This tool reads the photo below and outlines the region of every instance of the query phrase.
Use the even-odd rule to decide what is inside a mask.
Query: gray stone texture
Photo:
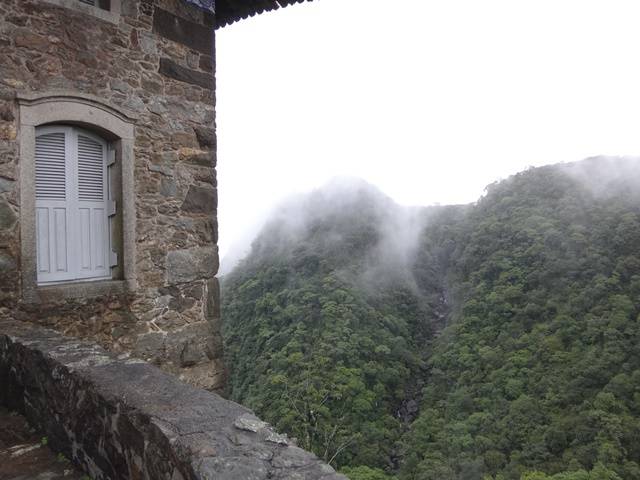
[[[0,404],[20,412],[47,437],[50,446],[63,454],[93,478],[106,480],[147,479],[151,480],[204,479],[252,479],[347,480],[312,454],[297,447],[284,435],[280,435],[246,408],[224,399],[213,393],[184,384],[143,361],[114,355],[92,343],[68,339],[53,331],[18,322],[0,322]]]
[[[13,211],[11,207],[6,201],[0,200],[0,229],[8,229],[14,226],[17,220],[17,217]]]
[[[0,179],[0,194],[3,193],[10,192],[13,190],[15,182],[12,180],[1,178]]]
[[[214,215],[217,209],[217,193],[215,189],[209,186],[197,186],[194,185],[190,186],[181,208],[182,211],[196,214],[200,213],[203,214]]]
[[[212,55],[213,49],[212,34],[211,29],[199,23],[187,20],[173,14],[157,7],[154,16],[153,30],[161,36],[168,39],[173,40],[208,56]]]
[[[87,13],[87,8],[62,8],[79,2],[50,2],[43,0],[4,0],[0,2],[0,267],[0,316],[40,323],[77,337],[94,339],[113,352],[137,354],[192,384],[212,389],[221,388],[224,375],[218,318],[211,318],[207,306],[218,290],[206,288],[218,269],[216,205],[214,64],[212,60],[214,19],[211,14],[181,0],[122,0],[120,12],[108,21]],[[89,296],[60,294],[74,289],[39,289],[36,304],[29,300],[21,289],[20,207],[19,108],[17,93],[63,91],[88,95],[135,115],[134,166],[136,258],[130,260],[135,266],[136,288],[96,289],[101,293]],[[197,343],[187,327],[193,324],[201,325]]]
[[[160,58],[160,73],[167,77],[175,79],[179,81],[199,86],[206,89],[214,89],[214,80],[212,75],[185,67],[174,61],[169,58]]]
[[[217,270],[217,249],[214,247],[195,247],[189,249],[177,250],[168,252],[167,257],[167,281],[171,285],[190,282],[200,278],[212,278]]]
[[[215,132],[210,128],[206,128],[198,127],[194,129],[200,147],[205,148],[216,148],[216,141]]]

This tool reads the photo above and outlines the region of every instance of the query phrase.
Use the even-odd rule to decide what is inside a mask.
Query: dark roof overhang
[[[278,9],[293,4],[312,0],[185,0],[215,14],[217,26],[216,28],[220,28],[243,19],[265,12]]]
[[[306,0],[216,0],[216,15],[217,27],[220,28],[240,20],[265,12],[285,7],[292,4],[304,2]]]

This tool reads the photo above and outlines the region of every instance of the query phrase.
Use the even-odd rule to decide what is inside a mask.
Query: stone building
[[[224,383],[218,302],[217,222],[214,28],[295,1],[241,0],[169,0],[1,0],[0,5],[0,316],[49,326],[69,336],[95,340],[111,351],[132,353],[194,385],[215,391]]]

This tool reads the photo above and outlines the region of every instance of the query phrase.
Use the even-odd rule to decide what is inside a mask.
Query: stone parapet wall
[[[302,450],[254,416],[250,410],[207,391],[189,386],[143,361],[113,354],[90,342],[68,339],[51,330],[19,322],[0,321],[0,404],[24,414],[35,427],[41,430],[54,450],[61,452],[96,480],[119,479],[171,479],[261,480],[268,479],[347,480],[311,454]]]
[[[93,339],[114,352],[132,352],[193,384],[210,389],[220,388],[224,381],[218,305],[217,211],[214,53],[214,15],[181,0],[119,0],[119,11],[107,20],[86,13],[93,8],[73,0],[1,0],[0,5],[0,316],[37,322],[74,336]],[[60,91],[92,97],[135,118],[133,180],[134,193],[132,223],[121,228],[134,230],[134,252],[128,252],[135,278],[124,288],[105,289],[82,296],[64,295],[65,290],[42,291],[36,302],[24,297],[25,284],[21,246],[25,205],[21,205],[21,185],[25,180],[20,161],[20,96]],[[82,127],[91,128],[90,117]]]

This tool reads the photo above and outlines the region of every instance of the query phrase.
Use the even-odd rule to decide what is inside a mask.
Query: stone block
[[[162,83],[148,79],[143,79],[141,84],[142,88],[146,93],[156,94],[160,94],[164,91],[164,86]]]
[[[12,141],[16,139],[17,132],[14,123],[5,123],[0,125],[0,140],[7,141]]]
[[[0,120],[6,121],[8,122],[12,122],[15,118],[13,111],[10,105],[8,104],[0,104]]]
[[[201,279],[208,279],[213,278],[218,268],[218,257],[217,246],[209,246],[207,247],[195,247],[187,249],[169,251],[166,257],[166,262],[167,280],[169,284],[179,284]]]
[[[151,172],[161,173],[162,175],[167,176],[169,177],[173,175],[173,171],[171,167],[166,164],[150,164],[148,168]]]
[[[213,61],[211,56],[207,55],[201,55],[199,63],[199,68],[204,71],[207,72],[212,72],[213,70]]]
[[[8,229],[12,227],[16,223],[17,219],[15,214],[12,209],[6,201],[0,199],[0,229]]]
[[[12,180],[0,177],[0,193],[3,193],[12,191],[14,187],[15,182]]]
[[[193,366],[205,359],[204,353],[200,347],[199,342],[194,339],[191,339],[184,343],[184,344],[180,354],[180,366],[183,368]]]
[[[207,322],[198,322],[193,324],[187,325],[180,329],[173,332],[167,339],[166,349],[169,359],[182,368],[189,367],[208,361],[206,354],[207,340],[212,335]]]
[[[216,138],[214,130],[213,125],[210,127],[198,127],[194,128],[195,133],[199,144],[201,148],[208,148],[212,149],[216,147]]]
[[[15,258],[8,253],[9,252],[0,251],[0,273],[4,274],[8,274],[15,273],[16,267],[17,269],[17,264]]]
[[[137,357],[154,362],[160,360],[164,355],[166,334],[163,332],[151,332],[145,334],[139,335],[136,342],[135,348],[133,353]]]
[[[132,90],[132,87],[127,83],[119,79],[115,78],[110,80],[110,85],[111,89],[119,92],[127,94],[128,93]]]
[[[213,152],[192,148],[180,148],[178,152],[179,157],[180,161],[200,166],[213,167]]]
[[[190,68],[195,69],[199,68],[199,59],[200,55],[196,52],[191,51],[187,53],[187,57],[186,58],[187,64]]]
[[[217,192],[213,187],[207,186],[199,186],[191,185],[181,207],[181,210],[188,213],[195,213],[211,215],[215,215],[217,208]]]
[[[172,197],[176,196],[177,192],[177,186],[175,180],[171,178],[162,178],[160,185],[160,194],[165,197]]]
[[[173,143],[182,150],[182,149],[186,149],[186,150],[195,148],[197,145],[197,140],[194,134],[190,132],[176,132],[171,135],[171,142]]]
[[[162,116],[168,112],[168,109],[164,102],[161,101],[157,99],[154,99],[148,106],[148,110],[152,113]]]
[[[213,75],[190,69],[180,65],[168,58],[161,58],[160,61],[159,73],[166,77],[190,84],[196,85],[204,89],[213,90],[214,86],[214,79]]]
[[[51,44],[49,40],[44,36],[30,32],[28,29],[21,29],[14,35],[15,43],[16,47],[29,49],[32,50],[43,51],[41,52],[47,51]]]
[[[213,29],[177,16],[167,11],[160,8],[155,8],[153,28],[154,32],[163,37],[207,55],[212,55],[213,47]]]
[[[157,55],[157,41],[149,34],[145,32],[140,32],[137,38],[140,48],[143,52],[149,55]]]

